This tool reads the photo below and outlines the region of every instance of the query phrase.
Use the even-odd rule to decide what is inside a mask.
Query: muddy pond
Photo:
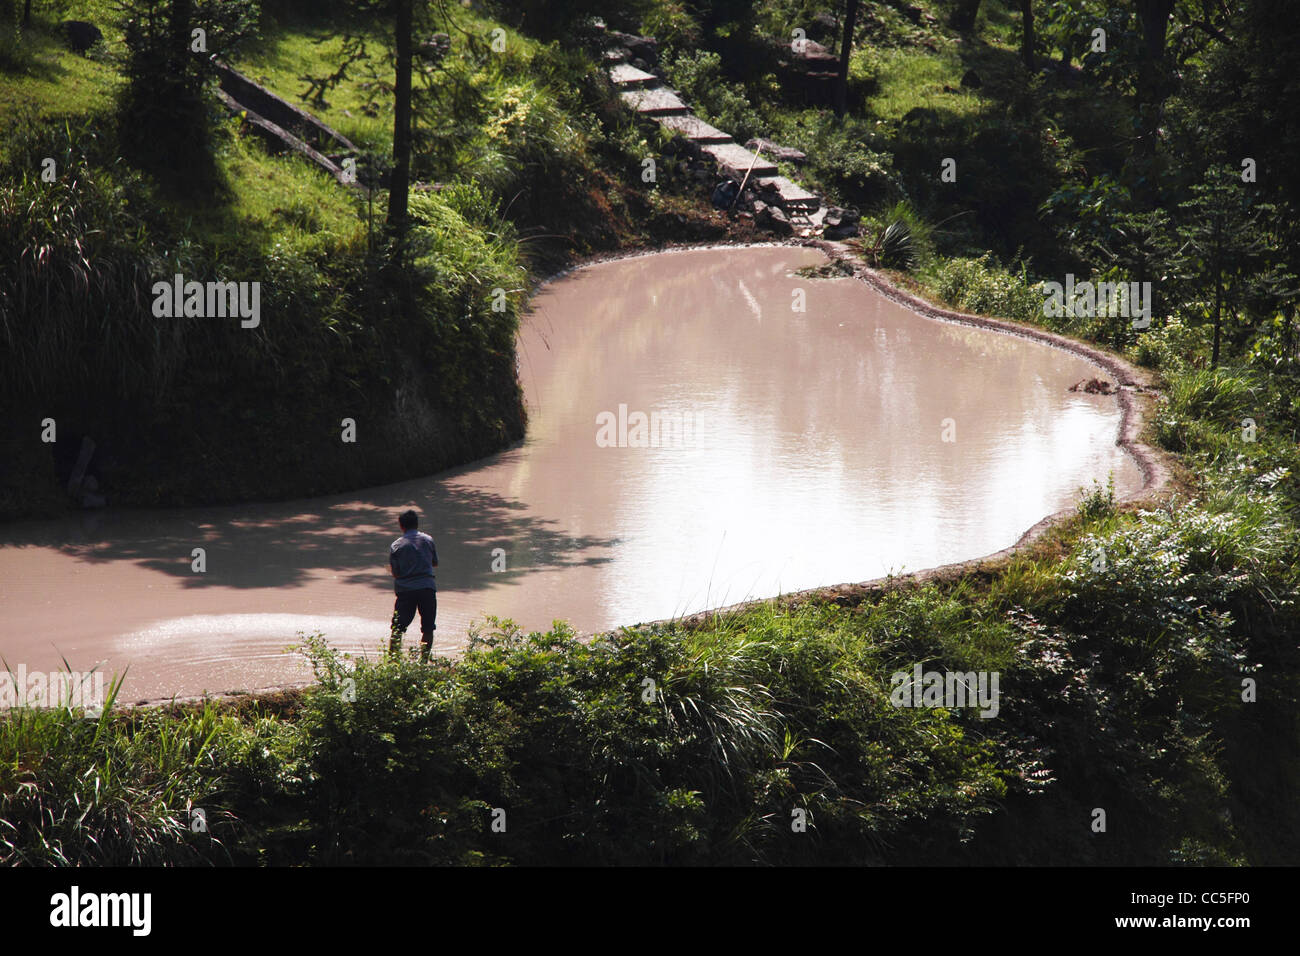
[[[530,418],[526,441],[496,456],[438,475],[338,496],[282,503],[140,512],[110,509],[0,527],[0,652],[12,668],[127,670],[125,701],[272,687],[310,679],[302,658],[285,650],[300,632],[320,632],[342,650],[375,654],[386,644],[393,597],[386,556],[400,510],[415,506],[440,553],[437,652],[455,653],[474,623],[490,613],[538,630],[561,618],[587,633],[827,584],[860,581],[982,556],[1011,545],[1036,521],[1076,501],[1080,487],[1113,474],[1117,495],[1141,487],[1140,469],[1116,443],[1121,411],[1114,396],[1068,391],[1072,384],[1105,374],[1080,356],[1025,338],[918,316],[851,278],[811,279],[795,271],[827,262],[816,249],[755,247],[670,252],[588,266],[547,284],[534,299],[519,338],[519,365]],[[206,549],[206,573],[190,569],[195,546]]]

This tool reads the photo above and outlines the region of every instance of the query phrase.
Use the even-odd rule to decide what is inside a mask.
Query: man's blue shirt
[[[433,540],[428,534],[413,529],[408,531],[390,545],[390,564],[395,572],[394,585],[395,591],[409,591],[436,587],[434,565],[438,561]]]

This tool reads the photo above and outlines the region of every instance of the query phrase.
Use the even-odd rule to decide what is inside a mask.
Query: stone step
[[[615,86],[624,89],[630,89],[654,86],[659,84],[659,78],[628,63],[619,63],[610,68],[609,74]]]
[[[739,182],[753,166],[752,170],[749,174],[751,178],[777,175],[777,167],[765,159],[759,158],[755,163],[755,154],[733,142],[705,145],[702,151],[712,157],[720,169]]]
[[[670,89],[661,87],[652,89],[637,89],[624,91],[619,94],[623,102],[642,115],[653,116],[667,114],[684,114],[690,112],[685,103]]]
[[[664,127],[690,141],[703,144],[732,142],[732,136],[711,126],[692,114],[685,115],[665,115],[657,117],[657,121]]]
[[[820,204],[820,198],[787,178],[780,176],[770,176],[760,179],[756,185],[760,192],[766,190],[775,190],[779,198],[775,203],[787,209],[795,209],[816,210]]]
[[[604,51],[603,55],[604,61],[608,64],[613,64],[625,62],[631,54],[626,48],[618,47],[614,47]]]

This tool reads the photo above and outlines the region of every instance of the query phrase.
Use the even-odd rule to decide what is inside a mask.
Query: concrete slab
[[[785,208],[797,208],[816,209],[820,204],[820,198],[787,178],[780,176],[770,176],[759,180],[757,186],[760,190],[773,188],[779,197],[777,204]]]
[[[754,164],[750,174],[751,178],[776,175],[777,167],[761,157],[755,163],[755,154],[733,142],[705,145],[702,151],[714,159],[720,169],[739,181]]]
[[[732,142],[732,137],[728,134],[711,126],[692,114],[685,115],[665,115],[657,119],[661,125],[690,141],[703,144]]]
[[[624,89],[641,88],[660,84],[659,78],[628,63],[619,63],[610,68],[609,74],[614,85]]]
[[[653,89],[637,89],[620,92],[620,97],[624,102],[638,113],[650,116],[675,113],[682,114],[689,112],[688,108],[672,90],[662,87]]]

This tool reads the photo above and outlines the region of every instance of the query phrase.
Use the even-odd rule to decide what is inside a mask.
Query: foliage
[[[136,165],[146,167],[174,184],[196,192],[210,188],[214,177],[209,110],[204,88],[211,74],[213,58],[227,58],[254,29],[258,11],[256,0],[119,0],[127,52],[122,71],[125,79],[119,98],[118,135],[123,149]]]
[[[722,71],[720,54],[701,49],[692,51],[682,51],[666,57],[666,69],[670,85],[681,94],[697,114],[710,123],[729,132],[737,141],[743,142],[758,132],[754,124],[754,111],[742,86],[728,81]]]
[[[955,307],[983,315],[1005,317],[1026,323],[1044,324],[1043,296],[1035,287],[1027,282],[1024,275],[1015,275],[995,265],[988,254],[977,259],[954,258],[941,262],[933,271],[933,287],[938,296]]]

